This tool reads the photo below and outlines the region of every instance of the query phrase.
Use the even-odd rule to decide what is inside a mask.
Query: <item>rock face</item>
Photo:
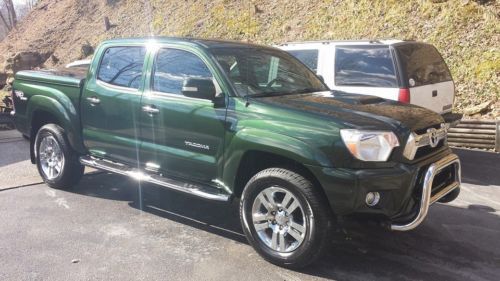
[[[12,54],[8,54],[6,58],[2,69],[0,69],[0,88],[6,85],[9,78],[13,76],[17,72],[21,70],[27,70],[35,68],[42,66],[45,61],[52,55],[52,52],[42,53],[34,51],[25,51]]]

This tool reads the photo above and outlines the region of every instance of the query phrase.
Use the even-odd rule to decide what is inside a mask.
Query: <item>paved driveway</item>
[[[246,242],[239,225],[236,202],[231,205],[204,201],[149,185],[140,185],[121,176],[92,171],[87,174],[79,185],[68,191],[54,190],[41,183],[35,167],[28,162],[28,143],[15,132],[0,132],[0,280],[269,280],[314,280],[318,279],[361,280],[500,280],[500,155],[491,153],[474,151],[456,150],[463,162],[463,191],[459,198],[451,204],[437,204],[433,206],[425,223],[412,232],[402,233],[391,232],[372,226],[362,226],[351,222],[347,230],[336,233],[328,255],[318,263],[302,271],[291,271],[274,266],[262,260]]]

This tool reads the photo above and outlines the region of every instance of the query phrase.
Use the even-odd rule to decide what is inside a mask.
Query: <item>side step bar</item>
[[[136,168],[129,167],[129,166],[114,162],[86,156],[81,156],[79,160],[81,164],[98,169],[107,171],[118,174],[124,175],[140,181],[147,182],[159,185],[163,187],[190,194],[196,196],[211,200],[227,202],[230,198],[230,194],[221,188],[221,190],[217,190],[216,188],[199,184],[186,183],[181,181],[169,178],[163,177],[157,174],[146,173]]]

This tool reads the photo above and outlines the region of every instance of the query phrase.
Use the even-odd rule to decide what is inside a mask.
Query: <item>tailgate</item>
[[[452,110],[454,98],[454,86],[453,81],[445,81],[447,82],[442,82],[410,88],[410,99],[411,103],[420,106],[430,109],[436,112],[441,114],[449,112]]]
[[[454,84],[450,73],[446,63],[438,51],[433,45],[417,42],[404,42],[399,44],[395,44],[394,47],[401,76],[401,87],[410,89],[410,103],[421,106],[442,114],[452,110],[455,92]]]

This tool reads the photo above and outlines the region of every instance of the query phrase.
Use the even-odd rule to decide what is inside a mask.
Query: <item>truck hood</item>
[[[440,115],[422,107],[392,101],[373,96],[350,94],[338,91],[317,92],[302,94],[294,94],[255,98],[255,100],[279,106],[304,112],[305,111],[322,117],[331,119],[348,127],[363,129],[381,129],[389,126],[396,130],[400,130],[402,126],[412,131],[416,131],[422,129],[444,122]]]

